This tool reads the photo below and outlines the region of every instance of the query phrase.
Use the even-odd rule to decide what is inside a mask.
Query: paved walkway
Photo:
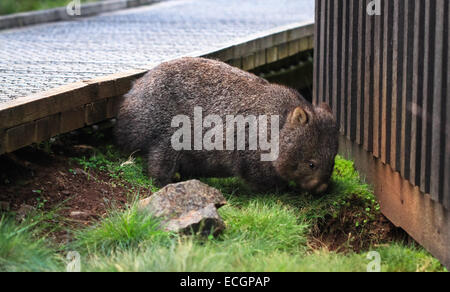
[[[218,48],[222,45],[235,39],[291,23],[314,20],[314,0],[173,0],[158,4],[72,21],[45,24],[10,30],[0,31],[0,103],[65,84],[135,68],[196,51]]]

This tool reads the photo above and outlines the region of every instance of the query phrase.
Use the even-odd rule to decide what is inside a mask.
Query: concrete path
[[[235,39],[296,22],[309,21],[314,20],[314,0],[173,0],[157,4],[71,21],[45,24],[10,30],[0,31],[0,103],[69,83],[136,68],[193,52],[217,48]]]

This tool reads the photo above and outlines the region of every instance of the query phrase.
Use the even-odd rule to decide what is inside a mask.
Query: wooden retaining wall
[[[357,165],[366,172],[369,181],[373,182],[384,212],[393,222],[402,227],[450,267],[450,146],[449,25],[449,0],[380,0],[380,15],[369,15],[366,8],[377,1],[365,0],[316,0],[316,24],[314,88],[314,103],[326,102],[331,105],[343,136],[341,152],[355,158]]]

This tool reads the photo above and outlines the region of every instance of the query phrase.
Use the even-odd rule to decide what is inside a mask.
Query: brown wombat
[[[183,177],[219,177],[238,176],[259,189],[285,188],[292,180],[299,188],[316,193],[321,193],[327,189],[338,148],[338,129],[330,109],[327,105],[313,106],[296,91],[280,85],[271,84],[265,80],[254,75],[218,61],[201,58],[183,58],[164,63],[153,69],[135,83],[132,89],[123,99],[120,107],[115,134],[118,144],[127,151],[140,150],[147,160],[149,174],[157,185],[162,186],[171,182],[177,172]],[[193,119],[195,108],[201,108],[203,116],[216,115],[225,120],[228,115],[279,117],[279,128],[271,128],[277,124],[268,118],[269,129],[267,132],[274,142],[275,129],[279,130],[279,148],[275,161],[262,161],[261,154],[269,152],[259,149],[250,149],[249,141],[250,132],[245,133],[245,151],[227,148],[223,150],[206,150],[192,146],[193,148],[175,149],[172,143],[173,136],[179,128],[177,124],[173,124],[173,117],[181,115]],[[227,140],[239,141],[237,130],[234,136],[220,135],[210,141],[226,144]],[[189,128],[189,135],[180,140],[187,140],[195,136],[194,123]],[[200,134],[205,134],[208,129],[202,128]],[[248,122],[245,130],[250,131]],[[216,125],[217,121],[209,125]]]

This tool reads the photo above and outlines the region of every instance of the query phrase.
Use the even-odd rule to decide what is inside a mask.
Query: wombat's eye
[[[311,169],[315,169],[315,167],[316,167],[314,163],[309,163],[310,170]]]

